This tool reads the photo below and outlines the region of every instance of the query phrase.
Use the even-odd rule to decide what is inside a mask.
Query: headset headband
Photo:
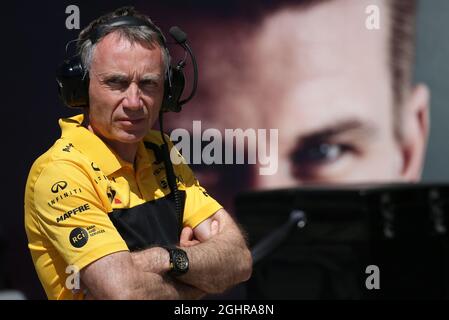
[[[99,25],[91,31],[89,35],[89,39],[91,40],[92,44],[94,44],[104,35],[105,29],[109,28],[113,28],[123,26],[129,26],[133,27],[146,26],[157,33],[164,47],[166,47],[166,42],[165,38],[160,30],[153,24],[146,20],[139,18],[131,16],[119,16],[110,19],[103,23]]]

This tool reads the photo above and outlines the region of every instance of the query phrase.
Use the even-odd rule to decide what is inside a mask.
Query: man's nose
[[[123,101],[123,107],[129,109],[134,109],[136,110],[142,108],[143,104],[143,102],[141,98],[141,91],[137,84],[133,82],[132,82],[126,91],[126,95]]]

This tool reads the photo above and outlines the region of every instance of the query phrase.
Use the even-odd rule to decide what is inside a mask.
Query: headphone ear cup
[[[182,69],[175,68],[171,68],[170,74],[171,86],[169,79],[165,79],[164,90],[164,97],[161,108],[161,111],[166,112],[180,112],[182,107],[178,105],[185,87],[185,77]]]
[[[64,61],[58,68],[56,74],[56,78],[58,85],[58,89],[59,95],[64,104],[72,108],[87,107],[89,101],[88,92],[89,80],[88,75],[85,71],[81,61],[80,56],[76,55]]]

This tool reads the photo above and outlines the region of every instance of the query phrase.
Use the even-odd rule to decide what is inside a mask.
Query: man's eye
[[[322,142],[320,143],[315,143],[303,145],[291,154],[291,160],[294,165],[301,165],[308,166],[328,164],[333,162],[337,160],[347,152],[351,151],[353,149],[350,145]]]
[[[110,79],[106,81],[106,84],[113,89],[122,89],[127,88],[129,84],[128,81],[120,79]]]
[[[140,86],[146,88],[153,88],[158,86],[158,82],[154,80],[144,80],[140,81]]]

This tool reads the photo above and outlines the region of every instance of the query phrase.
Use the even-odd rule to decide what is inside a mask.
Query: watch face
[[[188,269],[189,265],[189,261],[186,254],[183,252],[176,251],[173,258],[174,262],[173,260],[176,269],[181,272],[186,272]]]

